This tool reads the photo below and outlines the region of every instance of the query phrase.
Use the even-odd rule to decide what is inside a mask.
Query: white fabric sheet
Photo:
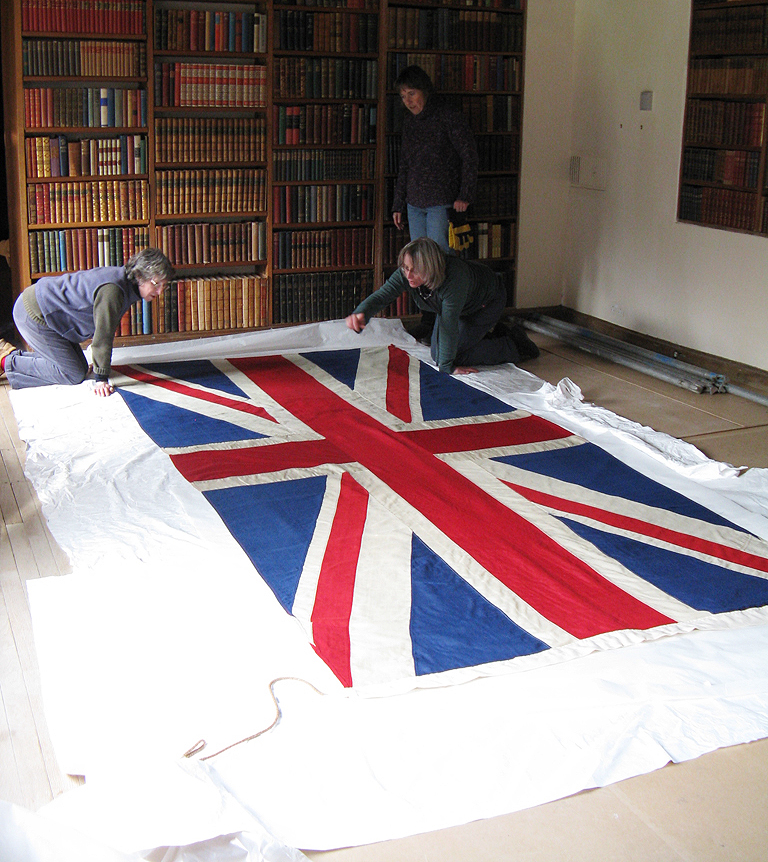
[[[61,765],[99,791],[70,793],[43,809],[124,852],[145,852],[150,845],[186,845],[235,831],[250,836],[256,822],[281,853],[292,847],[324,849],[388,839],[509,812],[642,773],[713,750],[768,735],[768,626],[748,616],[739,630],[690,633],[580,658],[565,663],[446,687],[368,699],[346,692],[310,648],[296,622],[285,615],[200,493],[189,486],[144,436],[120,398],[97,399],[85,385],[13,392],[12,403],[29,450],[27,467],[54,535],[72,559],[74,574],[28,583],[48,723]],[[467,376],[464,380],[566,427],[768,539],[768,472],[712,463],[692,447],[583,402],[570,380],[554,388],[512,365]],[[338,321],[240,336],[119,349],[115,363],[365,346],[395,342],[424,360],[429,354],[395,323],[376,320],[359,336]],[[149,782],[159,798],[172,798],[180,774],[201,790],[188,810],[164,810],[161,817],[137,803]],[[197,759],[270,726],[276,714],[269,683],[280,678],[274,687],[283,714],[274,729],[207,761],[191,764],[180,756],[202,738],[207,744]],[[106,820],[97,814],[109,802],[126,816]]]

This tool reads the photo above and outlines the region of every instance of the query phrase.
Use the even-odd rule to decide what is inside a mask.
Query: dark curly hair
[[[394,89],[399,92],[405,88],[420,90],[428,96],[433,92],[434,86],[430,76],[419,66],[415,65],[411,65],[402,70],[395,81],[394,85]]]

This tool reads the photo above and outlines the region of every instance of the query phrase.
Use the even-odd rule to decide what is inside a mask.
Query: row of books
[[[22,31],[43,32],[93,33],[128,34],[139,35],[145,33],[145,0],[106,0],[96,3],[90,0],[21,0]]]
[[[348,13],[344,12],[318,13],[292,10],[278,10],[274,20],[274,50],[363,53],[378,53],[378,16],[373,14]]]
[[[284,230],[273,232],[273,267],[278,270],[293,269],[314,269],[322,267],[341,267],[370,266],[373,262],[373,230],[369,227],[348,227],[344,228],[316,230]]]
[[[30,271],[32,275],[38,276],[44,273],[69,272],[101,266],[122,266],[137,252],[149,246],[149,232],[147,227],[111,227],[107,228],[83,228],[35,231],[29,234]]]
[[[341,99],[377,99],[378,95],[377,73],[379,61],[371,59],[354,59],[338,57],[275,57],[273,61],[274,75],[274,94],[276,98]]]
[[[267,254],[266,224],[262,221],[243,222],[210,222],[163,225],[157,227],[157,245],[174,265],[219,264],[249,263],[266,260]]]
[[[469,96],[463,95],[452,99],[457,107],[468,119],[472,128],[476,134],[495,132],[518,132],[520,125],[520,98],[516,95],[508,95],[495,94],[480,96]]]
[[[519,161],[519,137],[509,135],[504,136],[494,135],[477,135],[476,140],[480,171],[504,171],[517,170]]]
[[[346,150],[307,149],[303,150],[274,150],[273,155],[273,168],[275,181],[310,181],[359,179],[364,180],[373,180],[375,172],[375,150]]]
[[[147,77],[146,45],[142,42],[108,40],[104,41],[69,39],[26,39],[22,39],[22,68],[24,76],[78,76]]]
[[[266,171],[262,169],[240,168],[224,168],[218,169],[162,170],[156,172],[156,210],[161,215],[242,213],[263,212],[267,210],[266,182]]]
[[[273,144],[286,145],[307,144],[312,145],[335,144],[376,144],[376,128],[377,110],[375,105],[367,104],[339,104],[279,105],[274,106]]]
[[[483,8],[503,9],[509,11],[521,11],[524,0],[436,0],[435,5]]]
[[[342,7],[352,9],[378,9],[378,0],[275,0],[274,6],[284,5],[326,8],[335,8]]]
[[[273,221],[278,224],[340,222],[373,220],[374,215],[374,190],[373,185],[358,184],[320,185],[274,185],[273,190]]]
[[[509,176],[505,177],[478,177],[475,200],[473,204],[473,211],[480,216],[493,216],[497,217],[514,216],[517,211],[517,193],[518,185],[516,176]]]
[[[692,144],[698,143],[728,146],[762,146],[764,132],[765,104],[761,102],[749,102],[697,99],[688,99],[685,126],[685,142]]]
[[[683,156],[682,176],[684,180],[706,182],[750,188],[757,188],[759,173],[760,153],[751,151],[686,147]]]
[[[504,14],[494,11],[420,8],[399,6],[390,9],[387,44],[390,50],[404,49],[478,51],[521,52],[523,43],[523,24],[521,16]]]
[[[476,241],[472,250],[472,255],[480,260],[496,258],[511,258],[515,256],[516,248],[516,222],[490,222],[484,221],[473,224],[473,233]]]
[[[495,222],[481,221],[479,222],[470,222],[474,241],[470,248],[470,256],[477,259],[504,258],[514,257],[516,249],[516,222]],[[393,225],[389,224],[384,226],[383,239],[383,260],[394,267],[400,250],[410,239],[406,224],[405,230],[397,230]]]
[[[112,138],[87,138],[70,140],[63,135],[52,137],[33,136],[25,139],[26,169],[28,178],[147,174],[147,144],[146,137],[138,135],[122,135]]]
[[[155,119],[155,157],[157,163],[196,163],[245,162],[264,161],[266,157],[266,117],[168,117]]]
[[[390,263],[394,268],[400,249],[411,240],[407,228],[398,230],[391,221],[387,221],[384,225],[382,237],[382,258],[385,263]]]
[[[265,13],[249,11],[229,11],[222,9],[196,9],[156,7],[154,25],[155,51],[195,51],[249,53],[267,53],[267,17]]]
[[[693,186],[682,183],[680,192],[679,215],[680,220],[699,222],[706,224],[745,230],[755,230],[757,196],[751,193],[710,187]]]
[[[452,104],[454,108],[464,114],[475,134],[503,132],[517,132],[520,127],[520,99],[519,95],[503,94],[448,94],[444,97]],[[392,133],[399,133],[402,129],[402,121],[406,114],[400,99],[391,93],[386,100],[386,129]]]
[[[51,224],[143,220],[149,218],[149,188],[146,180],[101,180],[96,181],[52,182],[41,184],[32,184],[27,187],[28,224]]]
[[[373,290],[373,275],[371,270],[282,275],[276,275],[273,280],[273,324],[283,324],[338,319],[345,317]]]
[[[740,95],[763,94],[768,92],[768,57],[749,56],[748,57],[708,58],[692,58],[689,64],[688,79],[688,92],[692,94],[723,94]]]
[[[155,105],[159,107],[211,107],[234,108],[257,108],[266,106],[267,86],[266,66],[242,63],[204,62],[197,63],[185,62],[156,62],[155,67]]]
[[[412,65],[418,65],[427,72],[436,88],[443,91],[518,91],[521,86],[522,64],[520,58],[490,54],[434,54],[391,52],[388,56],[388,80],[394,81],[403,69]]]
[[[403,292],[389,307],[382,310],[379,316],[386,318],[396,318],[415,315],[421,313],[410,293]]]
[[[761,50],[768,48],[768,9],[761,5],[747,5],[735,7],[714,9],[695,10],[692,17],[691,30],[691,52],[731,52]]]
[[[24,115],[26,128],[49,128],[60,127],[83,128],[130,128],[147,127],[147,102],[145,90],[132,88],[56,87],[24,88]]]
[[[266,278],[250,274],[250,276],[216,276],[180,279],[171,282],[161,295],[151,302],[143,300],[136,303],[126,312],[121,321],[119,335],[124,337],[177,332],[206,332],[250,328],[266,325],[270,322],[269,286]]]

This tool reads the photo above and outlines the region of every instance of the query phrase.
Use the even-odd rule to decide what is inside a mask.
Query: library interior
[[[0,856],[17,861],[302,862],[653,860],[758,862],[768,851],[768,377],[764,277],[768,237],[768,0],[651,0],[642,6],[623,0],[3,0],[0,211]],[[147,249],[160,249],[173,275],[154,294],[132,289],[109,334],[111,399],[90,398],[99,375],[76,386],[21,386],[2,352],[25,348],[15,314],[47,330],[42,286],[86,284],[69,276],[105,268],[98,290],[124,278],[126,265]],[[411,284],[419,212],[449,272],[491,272],[505,308],[485,338],[515,338],[518,361],[472,368],[454,344],[451,375],[435,369],[453,307],[437,286]],[[401,280],[401,292],[358,331],[344,321],[376,291]],[[397,81],[415,68],[430,82],[415,110]],[[87,339],[68,338],[95,371],[96,299],[69,296],[95,306]],[[456,343],[475,312],[464,291]],[[436,206],[431,197],[447,175],[452,197]]]

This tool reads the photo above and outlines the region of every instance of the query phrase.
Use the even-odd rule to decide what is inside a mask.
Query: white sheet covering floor
[[[368,699],[346,695],[250,569],[250,564],[198,495],[162,463],[165,458],[137,430],[120,399],[94,399],[84,386],[12,393],[21,436],[29,443],[27,467],[54,535],[73,560],[73,575],[28,583],[49,728],[63,769],[87,777],[86,787],[59,797],[40,814],[73,826],[120,852],[147,854],[148,849],[184,845],[242,831],[265,841],[251,858],[298,858],[291,848],[324,849],[385,840],[510,812],[695,757],[707,751],[768,736],[768,628],[757,616],[744,628],[688,634],[583,657],[566,663],[442,688]],[[768,538],[768,471],[741,471],[709,461],[691,446],[583,403],[568,381],[555,388],[512,366],[474,374],[466,380],[564,425],[701,500],[759,535]],[[115,362],[210,355],[227,356],[396,342],[422,357],[428,353],[396,324],[378,321],[361,336],[353,336],[339,322],[219,339],[118,351]],[[312,683],[287,680],[274,685],[283,715],[276,728],[207,762],[183,760],[180,755],[201,738],[208,742],[202,756],[269,726],[275,715],[268,683],[282,676]],[[178,501],[171,519],[152,507],[158,497]],[[209,858],[224,858],[221,842],[208,845]],[[127,515],[131,526],[115,527]]]

